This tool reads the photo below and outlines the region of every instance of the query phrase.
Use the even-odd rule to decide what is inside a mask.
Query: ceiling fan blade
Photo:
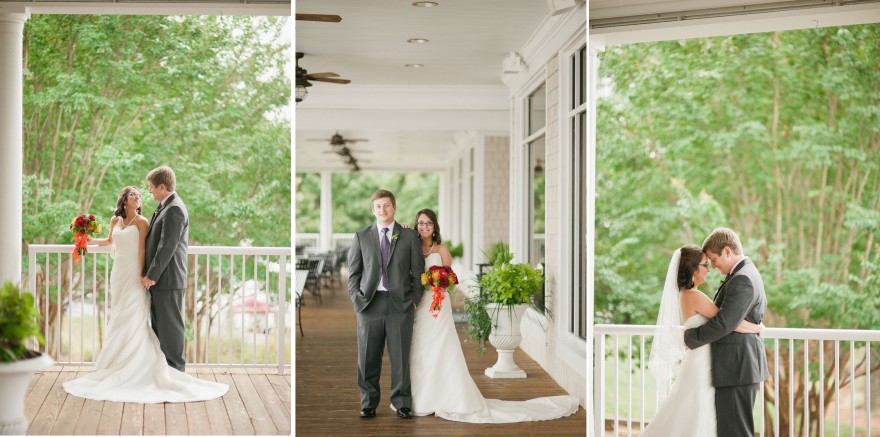
[[[335,73],[331,72],[322,72],[318,73],[309,73],[304,76],[308,79],[310,79],[318,77],[339,77],[339,75]]]
[[[341,84],[347,84],[351,82],[350,80],[344,79],[327,78],[323,78],[317,77],[319,78],[310,78],[309,80],[313,81],[326,82]]]
[[[296,20],[308,21],[325,22],[341,22],[341,17],[337,15],[321,14],[304,14],[296,13]]]

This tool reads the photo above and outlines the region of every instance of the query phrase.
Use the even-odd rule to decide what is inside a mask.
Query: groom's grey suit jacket
[[[714,302],[720,309],[717,315],[702,326],[686,330],[683,338],[689,348],[694,349],[712,342],[711,354],[713,387],[721,387],[752,384],[761,382],[769,377],[762,337],[758,334],[743,334],[733,331],[744,320],[757,324],[762,321],[767,305],[763,282],[760,273],[748,258],[744,258],[727,277],[716,293]]]
[[[390,251],[388,267],[388,289],[390,293],[391,301],[398,311],[402,311],[412,304],[418,304],[423,294],[424,289],[421,283],[421,275],[424,271],[424,259],[421,249],[421,242],[416,232],[411,229],[404,229],[395,221],[392,231],[392,245]],[[350,271],[348,289],[356,311],[360,313],[369,305],[375,295],[381,276],[382,261],[377,227],[375,222],[368,227],[356,233],[348,257]]]
[[[180,198],[175,192],[155,218],[151,220],[145,243],[145,257],[144,276],[157,282],[150,288],[154,290],[163,290],[184,289],[186,285],[188,238],[188,216],[186,207]]]

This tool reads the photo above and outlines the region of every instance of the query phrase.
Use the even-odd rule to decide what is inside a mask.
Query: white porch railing
[[[183,308],[186,330],[186,358],[188,366],[277,367],[279,375],[291,369],[291,355],[289,350],[292,315],[289,310],[291,266],[289,260],[292,250],[288,247],[248,247],[190,246],[187,288]],[[109,247],[89,246],[89,253],[74,263],[72,256],[73,245],[29,245],[27,290],[35,296],[35,303],[43,317],[44,346],[31,345],[36,349],[50,354],[57,363],[77,365],[94,363],[100,350],[112,304],[109,288],[109,276],[111,264]]]
[[[870,372],[879,364],[872,362],[872,343],[880,342],[880,331],[856,330],[767,328],[763,333],[771,378],[761,386],[756,402],[755,428],[760,436],[790,436],[831,435],[872,436]],[[650,348],[646,348],[646,340],[654,335],[654,325],[596,325],[594,332],[594,375],[593,430],[596,437],[605,435],[606,420],[610,420],[614,435],[638,435],[657,411],[659,402],[654,393],[654,380],[646,366]],[[841,402],[848,410],[845,418],[841,416]],[[804,386],[818,397],[803,393]],[[781,428],[781,415],[785,418],[786,427]],[[811,419],[811,408],[818,416]],[[825,392],[834,397],[826,401]],[[826,430],[826,418],[832,428]],[[613,376],[608,373],[613,366]],[[841,353],[841,347],[849,350]]]
[[[296,247],[308,250],[311,248],[316,248],[320,246],[320,234],[316,233],[297,233],[295,236],[295,243]],[[344,246],[349,246],[354,237],[354,233],[334,233],[331,237],[331,243],[333,248]]]

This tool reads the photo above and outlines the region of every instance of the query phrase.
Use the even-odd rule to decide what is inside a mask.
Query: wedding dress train
[[[110,277],[111,309],[103,346],[96,361],[96,370],[80,378],[63,384],[64,389],[72,395],[95,400],[142,403],[181,402],[199,401],[213,399],[224,395],[229,387],[225,384],[194,378],[169,366],[159,344],[157,337],[148,324],[150,317],[150,296],[140,283],[141,266],[138,255],[139,233],[136,226],[129,226],[123,229],[114,229],[115,258]]]
[[[434,415],[449,420],[474,423],[505,423],[548,420],[564,417],[576,413],[579,406],[578,398],[571,396],[557,396],[537,398],[526,401],[508,401],[484,398],[469,373],[453,321],[450,299],[448,293],[442,304],[441,310],[436,319],[429,312],[433,292],[426,291],[415,311],[414,328],[410,358],[410,369],[414,415]],[[433,253],[426,258],[425,264],[426,270],[432,266],[442,264],[439,254]]]

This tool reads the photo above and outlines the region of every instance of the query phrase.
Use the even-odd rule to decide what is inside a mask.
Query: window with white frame
[[[571,130],[569,138],[572,161],[571,221],[571,234],[573,238],[570,255],[572,262],[571,276],[570,315],[569,332],[586,340],[587,332],[587,238],[588,220],[593,218],[588,217],[587,180],[588,166],[587,155],[587,50],[585,45],[572,53],[569,58],[570,82],[568,101],[568,124]]]
[[[546,147],[545,141],[546,125],[546,84],[542,84],[526,98],[526,119],[525,145],[527,152],[529,166],[526,173],[529,178],[529,186],[526,192],[528,197],[526,202],[528,214],[528,262],[533,266],[544,265],[545,235],[545,205],[546,196],[545,185]],[[545,294],[542,286],[542,291],[534,297],[534,305],[543,312],[545,307]]]

